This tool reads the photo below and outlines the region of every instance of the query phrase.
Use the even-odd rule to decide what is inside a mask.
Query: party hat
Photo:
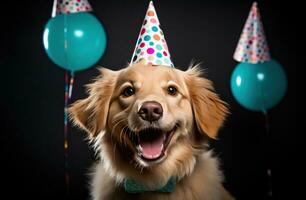
[[[166,41],[162,30],[161,30],[159,21],[152,1],[151,0],[147,11],[145,17],[136,45],[130,64],[138,63],[140,60],[144,60],[145,64],[160,65],[174,67],[174,66],[171,60],[170,55]]]
[[[92,8],[88,1],[89,0],[54,0],[53,8],[52,13],[52,17],[55,17],[56,15],[63,14],[77,13],[78,12],[92,11]]]
[[[258,7],[256,2],[254,2],[250,11],[248,18],[246,22],[238,44],[236,50],[234,54],[234,59],[239,62],[245,62],[255,64],[261,62],[270,61],[270,56],[269,49],[267,44],[265,35]]]

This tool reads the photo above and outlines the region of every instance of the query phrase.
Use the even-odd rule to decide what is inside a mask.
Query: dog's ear
[[[95,81],[88,85],[88,90],[89,96],[85,99],[79,100],[74,103],[70,106],[69,111],[70,117],[76,125],[80,127],[89,133],[93,137],[97,136],[101,131],[105,128],[107,119],[110,101],[115,85],[116,80],[118,72],[113,71],[103,68],[99,71],[101,71],[101,75],[97,77]]]
[[[211,138],[216,138],[218,130],[222,125],[228,111],[227,107],[225,102],[221,100],[215,92],[213,87],[212,82],[204,78],[202,78],[202,74],[198,66],[191,68],[184,72],[185,81],[187,85],[190,96],[192,106],[197,127],[200,133],[208,135]]]

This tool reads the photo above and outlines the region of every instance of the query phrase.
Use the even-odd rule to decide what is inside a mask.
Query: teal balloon
[[[238,102],[244,107],[250,110],[255,111],[261,111],[265,112],[279,103],[284,96],[287,88],[287,80],[286,75],[282,67],[279,63],[274,60],[271,60],[266,62],[255,64],[245,63],[241,63],[237,65],[232,74],[231,79],[231,90],[233,95]]]
[[[50,19],[45,26],[43,37],[43,44],[49,58],[57,65],[67,70],[76,71],[87,69],[97,63],[105,51],[107,40],[105,31],[101,23],[91,14],[87,12],[81,12],[65,15],[67,14],[62,14]]]

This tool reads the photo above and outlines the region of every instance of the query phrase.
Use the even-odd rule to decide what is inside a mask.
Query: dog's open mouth
[[[164,156],[168,146],[177,128],[177,124],[172,130],[168,131],[163,131],[162,129],[154,128],[149,128],[143,129],[136,133],[134,131],[133,134],[129,134],[131,140],[134,144],[137,150],[138,154],[140,158],[146,161],[154,161],[158,160]]]

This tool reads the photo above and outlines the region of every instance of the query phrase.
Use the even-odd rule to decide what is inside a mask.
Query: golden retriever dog
[[[89,86],[89,97],[78,101],[71,106],[69,110],[71,117],[76,125],[87,131],[100,160],[94,167],[91,185],[91,195],[94,200],[229,200],[233,198],[222,186],[223,176],[218,167],[218,161],[207,148],[208,138],[216,138],[218,130],[221,127],[227,113],[227,106],[214,91],[211,81],[204,79],[198,66],[192,67],[185,71],[165,66],[153,66],[142,61],[118,71],[114,71],[103,68],[99,77]],[[144,191],[127,191],[125,185],[127,180],[132,180],[147,189]],[[174,180],[175,185],[173,191],[163,192],[157,190],[168,184],[170,180]]]

